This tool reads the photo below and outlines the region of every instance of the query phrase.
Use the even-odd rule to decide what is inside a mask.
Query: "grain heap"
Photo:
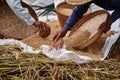
[[[71,36],[65,39],[66,44],[68,45],[66,46],[75,47],[79,44],[86,40],[90,37],[90,32],[86,31],[88,30],[82,31],[77,30],[74,34],[74,35]]]

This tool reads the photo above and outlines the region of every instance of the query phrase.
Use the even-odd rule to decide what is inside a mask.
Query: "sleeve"
[[[31,25],[35,22],[34,18],[30,15],[28,9],[27,8],[23,8],[21,4],[21,1],[19,0],[6,0],[6,1],[10,7],[13,11],[18,17],[29,25]]]
[[[72,13],[67,20],[64,26],[66,29],[71,29],[78,21],[78,20],[82,18],[85,12],[87,12],[88,9],[91,3],[91,2],[88,3],[83,5],[79,5],[74,8]]]
[[[120,9],[116,9],[118,10],[114,10],[114,12],[109,16],[112,21],[115,22],[119,17],[120,19]]]

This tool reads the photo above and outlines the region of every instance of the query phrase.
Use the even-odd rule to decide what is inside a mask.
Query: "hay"
[[[81,65],[70,62],[63,62],[59,63],[59,62],[56,63],[55,61],[48,58],[43,55],[39,54],[30,54],[24,53],[26,54],[21,54],[21,49],[20,49],[16,46],[0,46],[0,80],[69,80],[94,80],[92,79],[99,80],[118,80],[120,77],[120,62],[116,62],[108,60],[103,62],[91,62],[88,64],[81,64]],[[16,55],[17,52],[19,55]],[[17,56],[17,58],[15,57]]]

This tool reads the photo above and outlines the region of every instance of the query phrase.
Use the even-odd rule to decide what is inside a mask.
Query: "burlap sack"
[[[24,22],[17,17],[9,7],[5,0],[2,0],[0,4],[0,33],[6,37],[7,38],[22,39],[35,33],[39,30],[39,27],[31,26],[29,26]],[[37,18],[37,17],[35,14],[34,16]],[[36,12],[31,11],[34,13]]]
[[[106,12],[108,11],[101,10],[97,11],[85,16],[80,20],[79,20],[75,26],[73,28],[70,34],[70,38],[69,36],[68,39],[65,40],[70,44],[67,45],[74,47],[75,47],[80,50],[85,48],[86,47],[90,45],[94,42],[102,35],[103,31],[102,29],[98,29],[101,23],[105,21],[107,17],[108,13]]]

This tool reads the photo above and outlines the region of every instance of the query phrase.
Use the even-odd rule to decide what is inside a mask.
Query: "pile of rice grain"
[[[81,43],[86,40],[90,37],[90,33],[86,30],[82,31],[77,30],[74,34],[69,37],[65,39],[65,43],[66,45],[71,47],[75,47]]]

